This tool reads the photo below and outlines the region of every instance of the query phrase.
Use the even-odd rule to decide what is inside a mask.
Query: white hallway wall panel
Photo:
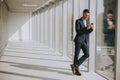
[[[7,13],[8,13],[6,5],[4,4],[5,3],[0,1],[0,56],[1,54],[1,53],[5,47],[7,43],[7,35],[8,37],[7,28]]]
[[[11,40],[22,40],[29,39],[29,28],[28,30],[29,26],[30,18],[30,14],[28,13],[21,13],[9,12],[8,15],[8,20],[7,18],[8,22],[8,26],[7,24],[8,28],[8,35],[9,33],[8,38]]]

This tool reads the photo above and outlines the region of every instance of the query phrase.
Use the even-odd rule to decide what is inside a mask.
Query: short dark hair
[[[88,9],[84,9],[83,12],[83,13],[87,13],[85,12],[90,13]]]
[[[113,14],[113,11],[112,10],[108,10],[107,13],[108,14]]]

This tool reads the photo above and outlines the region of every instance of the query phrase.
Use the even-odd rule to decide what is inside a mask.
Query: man
[[[113,18],[113,11],[111,10],[109,10],[106,15],[106,19],[104,19],[103,31],[104,35],[104,41],[108,47],[114,47],[112,48],[114,49],[108,48],[107,50],[108,54],[109,54],[114,50],[115,42],[115,20]],[[107,69],[108,69],[112,67],[113,67],[113,69],[114,71],[114,69],[113,65],[114,67],[114,63],[113,64],[111,64],[105,67]],[[113,62],[114,62],[114,56],[113,55],[109,55],[110,58],[111,58]]]
[[[113,11],[111,10],[109,10],[106,15],[106,17],[108,18],[104,19],[103,31],[104,35],[104,41],[107,45],[108,46],[113,46],[114,48],[115,42],[114,38],[115,40],[115,20],[113,18]]]
[[[88,41],[89,35],[88,37],[89,33],[91,33],[93,30],[93,23],[90,24],[89,21],[89,17],[90,13],[88,9],[84,9],[83,12],[83,16],[79,19],[77,19],[75,25],[76,31],[76,35],[74,40],[75,44],[75,50],[74,59],[74,63],[70,65],[72,70],[72,73],[79,76],[82,74],[79,72],[79,67],[89,56]],[[82,57],[78,59],[81,48],[84,54]]]

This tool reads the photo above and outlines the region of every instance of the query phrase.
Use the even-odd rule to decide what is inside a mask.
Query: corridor
[[[89,80],[107,80],[92,72],[87,72],[87,69],[85,67],[81,67],[80,69],[82,73],[82,76],[78,76],[72,75],[72,73],[70,69],[70,64],[72,63],[71,59],[67,57],[63,57],[60,53],[57,53],[53,50],[52,50],[45,46],[41,46],[40,44],[31,42],[9,42],[8,46],[7,46],[3,55],[0,60],[0,80],[34,80]]]
[[[0,80],[120,80],[120,26],[120,22],[119,24],[120,18],[120,0],[0,0]],[[81,50],[78,56],[79,57],[83,56],[85,51],[89,51],[89,58],[87,58],[79,68],[82,76],[73,75],[70,66],[73,62],[73,60],[75,49],[75,45],[74,40],[77,33],[79,37],[90,33],[88,32],[86,27],[89,27],[89,23],[92,25],[91,29],[93,29],[89,36],[85,36],[85,43],[88,38],[88,45],[89,49],[83,51]],[[83,19],[83,12],[86,8],[89,12],[89,16],[87,17],[88,21]],[[83,25],[83,27],[77,32],[77,30],[76,25]],[[81,24],[76,23],[77,20],[82,20],[83,22],[77,22]],[[78,41],[82,41],[83,37],[82,39]],[[78,34],[79,32],[82,34]]]

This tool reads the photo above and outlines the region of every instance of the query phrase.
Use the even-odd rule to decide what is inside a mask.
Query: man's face
[[[113,18],[113,14],[112,13],[108,13],[107,16],[108,19],[112,20]]]
[[[86,20],[89,18],[90,14],[91,13],[86,12],[84,13],[83,14],[83,19]]]

